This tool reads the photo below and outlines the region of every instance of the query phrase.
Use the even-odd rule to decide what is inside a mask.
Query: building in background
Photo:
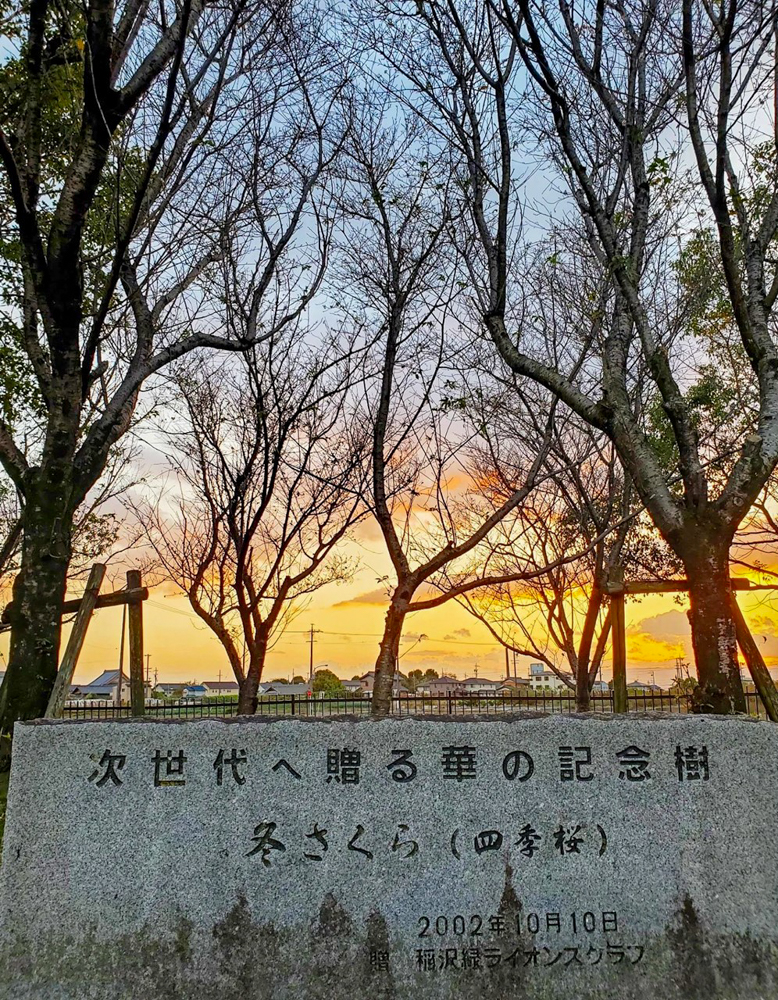
[[[529,679],[521,677],[510,677],[501,682],[498,688],[496,689],[496,693],[501,696],[517,695],[526,694],[530,688],[530,684]]]
[[[460,682],[454,677],[445,674],[440,677],[426,680],[417,686],[417,694],[438,697],[454,694],[457,690]]]
[[[375,679],[375,671],[370,670],[359,678],[359,683],[364,694],[368,696],[372,695]],[[399,676],[395,675],[393,682],[393,696],[397,697],[406,691],[405,685]]]
[[[631,693],[641,693],[645,694],[661,692],[663,689],[658,685],[654,683],[637,681],[638,680],[627,683],[627,690]]]
[[[202,686],[206,689],[208,695],[214,696],[239,695],[239,686],[236,680],[220,681],[204,681]]]
[[[464,694],[484,696],[494,695],[502,685],[503,681],[484,678],[474,677],[466,678],[459,683],[459,690]]]
[[[169,683],[165,682],[161,682],[154,685],[153,692],[157,697],[178,699],[182,697],[183,691],[185,685],[181,682]]]
[[[119,679],[119,670],[106,670],[88,684],[71,684],[69,698],[71,700],[96,700],[109,701],[115,704],[117,700],[117,690]],[[130,679],[127,673],[122,673],[121,704],[130,704]],[[144,684],[144,697],[149,698],[151,692],[150,685],[147,680]]]
[[[206,697],[208,692],[203,684],[192,684],[184,687],[183,690],[182,695],[184,699],[200,699]]]
[[[529,681],[530,689],[534,691],[541,691],[545,690],[554,692],[569,691],[574,687],[574,680],[572,674],[563,671],[561,677],[551,670],[543,669],[543,664],[533,664],[530,664],[530,674]],[[569,679],[570,685],[566,684],[562,677]],[[542,669],[533,669],[538,667]]]
[[[258,692],[260,696],[270,696],[285,697],[293,695],[299,697],[306,697],[309,693],[309,685],[306,683],[299,683],[295,684],[275,682],[270,682],[266,684],[260,684]]]

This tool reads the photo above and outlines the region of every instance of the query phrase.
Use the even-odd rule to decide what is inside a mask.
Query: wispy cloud
[[[331,606],[334,608],[342,608],[357,605],[383,606],[388,603],[388,594],[384,588],[376,588],[376,589],[356,595],[345,600],[336,603]]]

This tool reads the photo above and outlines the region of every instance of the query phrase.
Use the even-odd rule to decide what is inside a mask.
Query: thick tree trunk
[[[375,667],[375,675],[371,710],[373,717],[386,717],[391,711],[393,685],[401,635],[407,608],[407,600],[398,598],[394,595],[386,614],[384,631]]]
[[[43,717],[57,674],[60,647],[62,606],[65,596],[67,573],[72,551],[72,510],[69,485],[60,480],[53,489],[39,483],[30,485],[24,517],[24,535],[20,570],[14,583],[10,646],[8,666],[0,693],[0,735],[10,737],[14,721]]]
[[[246,677],[239,687],[238,714],[243,715],[252,715],[256,713],[258,702],[258,689],[263,671],[267,648],[267,639],[260,639],[255,641],[252,648],[249,666]]]
[[[696,533],[688,539],[682,555],[688,580],[690,608],[688,613],[698,681],[693,697],[694,710],[703,713],[729,714],[746,710],[737,652],[736,629],[732,608],[732,596],[729,574],[729,540],[711,539],[705,532]]]
[[[591,707],[590,702],[590,691],[588,671],[588,661],[583,663],[579,658],[577,665],[575,681],[576,709],[579,712],[589,712]]]

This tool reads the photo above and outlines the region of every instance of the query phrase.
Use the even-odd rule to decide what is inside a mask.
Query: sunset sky
[[[314,639],[314,666],[326,665],[344,680],[373,668],[386,608],[386,584],[380,581],[390,571],[374,528],[362,530],[359,544],[351,543],[361,558],[361,567],[351,583],[324,588],[297,618],[269,654],[264,679],[308,673],[309,637],[305,634],[312,624],[318,631]],[[166,584],[154,588],[144,610],[145,649],[150,655],[151,681],[195,681],[231,679],[230,667],[220,645],[190,609],[187,600]],[[482,624],[453,602],[439,608],[409,616],[401,649],[401,671],[428,667],[460,677],[471,676],[477,667],[479,676],[497,678],[505,675],[505,653]],[[675,674],[675,658],[681,656],[693,663],[684,602],[671,595],[653,595],[627,601],[628,680],[652,680],[666,688]],[[95,614],[74,680],[88,683],[103,670],[118,666],[122,609],[106,609]],[[739,600],[773,675],[778,677],[778,591],[741,594]],[[0,669],[4,669],[8,643],[8,634],[0,635]],[[530,658],[519,659],[518,675],[528,675]],[[116,578],[104,585],[104,592],[121,587]],[[611,677],[608,661],[603,670],[604,680]],[[429,638],[416,642],[421,632]]]

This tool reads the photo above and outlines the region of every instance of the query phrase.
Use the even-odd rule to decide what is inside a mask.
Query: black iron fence
[[[393,716],[426,715],[448,715],[459,716],[492,715],[532,711],[548,714],[567,714],[577,712],[573,695],[540,692],[530,695],[482,696],[449,694],[437,696],[410,695],[392,699]],[[357,696],[327,697],[290,695],[262,697],[259,701],[257,714],[269,716],[322,717],[337,715],[370,715],[371,699]],[[145,710],[147,718],[191,718],[237,716],[238,703],[236,698],[213,698],[200,700],[174,701],[149,700]],[[665,691],[629,692],[627,709],[631,712],[665,712],[684,714],[690,712],[690,697]],[[85,701],[65,705],[64,718],[81,719],[131,718],[130,706],[120,707],[103,702]],[[613,694],[595,694],[591,700],[591,712],[613,713]],[[746,697],[748,714],[766,718],[764,708],[756,692],[747,692]]]

